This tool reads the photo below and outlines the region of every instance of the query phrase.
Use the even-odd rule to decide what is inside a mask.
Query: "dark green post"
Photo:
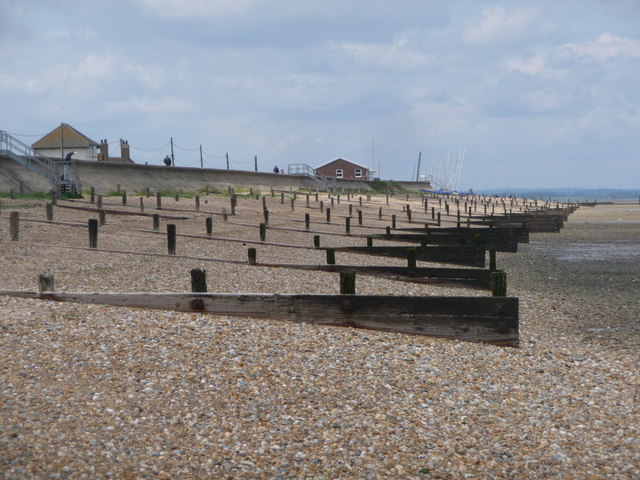
[[[411,247],[407,248],[407,266],[410,267],[416,267],[416,247]]]
[[[256,263],[257,253],[256,248],[250,247],[252,248],[248,248],[248,261],[250,265],[255,265]]]
[[[167,239],[168,255],[175,255],[176,251],[176,224],[167,224]]]
[[[335,265],[335,249],[331,248],[327,248],[326,251],[326,258],[327,264],[333,265],[334,263]]]
[[[340,274],[340,294],[345,295],[355,295],[356,291],[355,286],[356,275],[354,271],[341,271]]]
[[[207,292],[206,270],[197,268],[190,270],[191,278],[191,291],[195,293],[202,293]]]

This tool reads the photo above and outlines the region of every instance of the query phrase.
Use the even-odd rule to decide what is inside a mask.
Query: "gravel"
[[[640,343],[639,257],[640,205],[605,205],[579,208],[559,234],[536,234],[514,254],[498,254],[498,266],[508,272],[509,294],[520,298],[521,348],[515,349],[415,336],[269,320],[50,302],[0,296],[0,469],[5,479],[82,478],[376,479],[381,478],[436,479],[492,478],[519,479],[631,479],[640,477],[640,431],[638,355]],[[89,250],[86,229],[25,221],[44,218],[44,205],[21,209],[20,241],[9,242],[8,199],[0,217],[0,289],[34,289],[38,273],[54,273],[58,291],[189,291],[191,267],[206,268],[210,292],[338,293],[338,274],[264,268],[162,255],[145,256]],[[165,254],[165,237],[138,231],[151,228],[151,218],[108,216],[99,233],[99,248]],[[358,276],[358,294],[486,295],[474,290],[445,288]],[[239,199],[238,215],[226,223],[214,216],[214,235],[258,240],[261,201]],[[247,245],[178,236],[178,255],[246,260]],[[324,252],[258,245],[258,261],[290,263],[325,263]],[[269,198],[272,225],[294,226],[287,218],[302,219],[306,210]],[[267,241],[313,246],[311,234],[268,230]],[[179,233],[204,234],[204,212],[176,222]],[[339,263],[404,264],[398,260],[337,253]],[[85,223],[92,213],[56,208],[54,220]],[[229,198],[211,196],[201,203],[202,209],[220,213]],[[364,245],[364,238],[324,237],[323,243]],[[392,199],[391,207],[376,198],[372,210],[397,208],[400,216],[405,199]],[[162,207],[193,208],[193,200],[165,201]],[[238,226],[231,222],[256,224],[255,228]],[[153,197],[145,210],[153,212]]]

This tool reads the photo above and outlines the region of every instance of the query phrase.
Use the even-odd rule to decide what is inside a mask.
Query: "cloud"
[[[398,38],[389,43],[364,43],[348,42],[332,44],[333,48],[344,51],[351,57],[361,66],[377,69],[390,70],[410,71],[421,69],[429,64],[429,60],[428,56],[411,48],[405,38]]]
[[[149,12],[155,15],[167,18],[194,18],[223,16],[233,14],[242,14],[247,12],[254,3],[252,0],[145,0],[138,0],[138,3]]]
[[[167,96],[156,98],[141,98],[124,101],[113,102],[108,105],[109,109],[114,112],[125,112],[133,115],[137,114],[150,115],[148,114],[169,116],[176,114],[181,114],[192,111],[195,107],[191,103],[183,99],[173,96]]]
[[[640,58],[640,41],[629,38],[622,37],[607,33],[601,35],[595,40],[582,43],[571,43],[564,46],[578,55],[592,57],[598,60],[604,60],[618,56],[624,56],[636,58]]]
[[[526,35],[538,16],[535,10],[528,8],[514,10],[509,12],[501,6],[492,6],[484,9],[482,17],[479,21],[467,28],[463,33],[463,38],[467,43],[477,45],[493,45],[500,42],[516,40]]]

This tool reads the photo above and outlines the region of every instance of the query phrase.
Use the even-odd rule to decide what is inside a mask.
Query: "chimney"
[[[109,152],[108,143],[106,139],[104,139],[100,141],[100,156],[99,160],[106,161],[108,161],[109,157]]]
[[[127,140],[122,140],[121,138],[120,148],[121,146],[121,157],[123,162],[131,162],[130,157],[130,152],[129,145]]]

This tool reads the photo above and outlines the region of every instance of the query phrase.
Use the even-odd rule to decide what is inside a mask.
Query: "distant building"
[[[346,179],[369,180],[369,168],[342,158],[339,158],[315,168],[317,173],[327,177],[332,177],[338,179]]]
[[[50,158],[63,158],[70,152],[75,152],[73,156],[73,160],[91,160],[117,162],[127,162],[134,163],[130,157],[130,150],[128,141],[120,139],[121,157],[113,157],[109,156],[109,148],[107,140],[101,140],[100,145],[70,125],[63,122],[61,125],[43,137],[39,140],[32,144],[32,148],[36,151]]]
[[[72,159],[81,160],[97,160],[97,154],[98,144],[68,124],[62,122],[62,124],[39,140],[32,144],[32,148],[36,151],[48,157],[62,159],[70,152],[75,152]]]

